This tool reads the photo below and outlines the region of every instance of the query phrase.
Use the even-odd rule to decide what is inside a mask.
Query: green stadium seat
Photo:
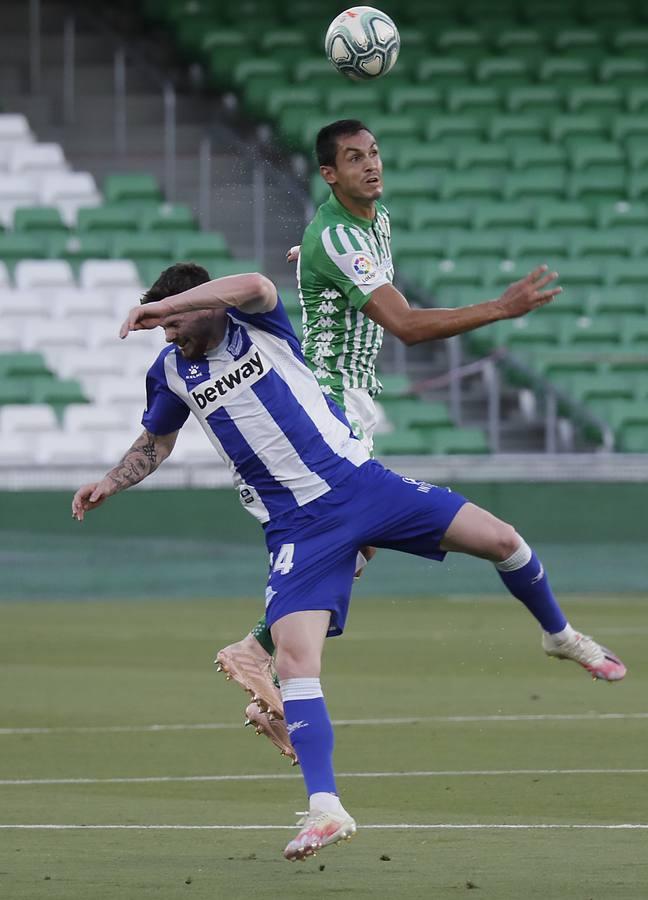
[[[374,451],[377,457],[393,455],[420,455],[427,454],[429,450],[425,443],[423,436],[418,431],[410,430],[404,430],[402,431],[396,431],[386,434],[376,434],[374,437]]]
[[[77,269],[84,260],[91,259],[107,259],[111,257],[113,236],[108,233],[96,233],[92,232],[72,234],[62,239],[57,237],[51,240],[49,253],[50,257],[59,257],[68,261]],[[134,233],[129,233],[129,237],[134,237]]]
[[[242,94],[244,108],[252,115],[263,118],[267,113],[268,100],[274,92],[287,87],[289,79],[286,65],[275,59],[257,58],[244,58],[235,64],[233,71],[233,83]]]
[[[150,208],[142,210],[139,217],[139,224],[143,230],[166,231],[178,232],[183,231],[193,231],[197,229],[197,224],[190,208],[183,204],[162,203],[156,208]]]
[[[494,43],[496,48],[504,53],[519,53],[527,60],[540,57],[545,54],[544,37],[540,30],[527,27],[520,27],[514,28],[510,27],[495,36]]]
[[[385,198],[388,205],[391,198],[400,197],[422,198],[427,197],[432,198],[437,196],[439,188],[436,178],[424,171],[417,173],[411,170],[403,172],[392,172],[388,177],[385,184]]]
[[[358,107],[362,107],[362,116],[370,121],[377,115],[381,114],[383,110],[383,94],[379,89],[370,85],[349,81],[346,85],[330,88],[324,95],[325,106],[330,113],[337,114],[339,118],[350,118],[356,115]]]
[[[448,115],[439,115],[432,118],[427,127],[426,132],[427,139],[432,142],[442,142],[448,146],[465,146],[467,142],[479,143],[483,135],[483,127],[480,121],[470,116]]]
[[[623,142],[629,138],[636,136],[646,140],[648,139],[648,117],[641,114],[633,115],[619,115],[612,120],[611,127],[611,135],[613,140]]]
[[[142,233],[116,236],[112,241],[112,258],[131,259],[137,263],[146,260],[158,260],[167,256],[169,265],[175,261],[174,245],[175,241],[172,235],[162,232]]]
[[[151,173],[120,173],[107,175],[104,179],[103,186],[103,192],[107,203],[112,203],[149,202],[153,204],[159,204],[162,200],[160,188],[156,178]]]
[[[278,119],[278,128],[282,141],[290,148],[300,150],[307,153],[312,154],[314,140],[318,131],[325,125],[330,123],[331,115],[322,111],[312,112],[306,119],[303,109],[284,108]]]
[[[134,210],[121,204],[78,209],[77,225],[79,232],[89,232],[112,233],[138,230],[139,220]]]
[[[151,285],[158,279],[160,275],[170,264],[167,257],[162,257],[158,259],[146,259],[140,260],[137,265],[140,281],[147,287]]]
[[[598,29],[603,25],[612,28],[616,28],[628,22],[632,22],[635,17],[635,6],[628,0],[617,0],[612,4],[607,0],[591,0],[586,4],[582,5],[579,11],[582,19]]]
[[[611,40],[611,46],[618,54],[639,58],[645,58],[648,53],[648,28],[643,28],[635,27],[631,29],[622,29],[613,34]]]
[[[453,425],[447,406],[444,402],[435,402],[423,401],[417,397],[412,398],[381,394],[379,401],[388,420],[396,426],[396,430],[408,430],[414,428],[418,430]]]
[[[546,130],[544,122],[540,119],[530,116],[514,115],[508,115],[496,116],[492,118],[488,126],[489,139],[494,142],[504,142],[511,146],[527,143],[536,143],[543,139]]]
[[[458,57],[443,57],[432,54],[429,58],[420,61],[416,70],[416,77],[419,82],[430,82],[432,87],[436,89],[443,89],[469,83],[471,79],[469,66],[465,59]]]
[[[605,133],[605,125],[601,118],[595,116],[570,114],[556,116],[550,121],[549,132],[551,140],[564,143],[574,138],[590,142],[594,140],[602,138]]]
[[[593,224],[593,213],[587,205],[573,201],[549,203],[539,205],[536,214],[536,222],[539,229],[559,228],[588,227]]]
[[[202,52],[207,62],[207,69],[210,76],[210,83],[217,87],[225,83],[230,83],[235,65],[250,52],[248,38],[242,30],[219,27],[215,29],[208,29],[203,26],[203,35],[200,43]]]
[[[566,196],[571,199],[587,202],[615,202],[623,200],[626,195],[626,178],[624,172],[609,172],[605,174],[594,171],[572,173],[568,180]]]
[[[562,330],[561,335],[564,342],[575,348],[591,350],[596,350],[603,353],[612,352],[621,345],[622,337],[619,320],[615,319],[609,320],[601,316],[593,319],[583,318],[578,319],[569,330]]]
[[[405,397],[411,393],[411,382],[407,375],[396,373],[378,373],[378,379],[382,385],[382,389],[378,399],[380,403],[386,400],[396,399]]]
[[[466,231],[464,232],[454,232],[448,235],[446,246],[446,256],[451,259],[468,258],[475,260],[479,258],[501,259],[507,256],[507,237],[499,233],[483,233],[475,231]]]
[[[448,428],[440,427],[431,431],[429,438],[431,442],[428,446],[428,452],[441,455],[484,454],[491,452],[483,431],[477,428],[459,427]]]
[[[496,172],[502,174],[506,172],[510,166],[510,154],[508,149],[505,145],[491,144],[470,144],[464,147],[458,147],[454,155],[457,170],[483,171]]]
[[[458,203],[427,203],[421,202],[414,205],[412,210],[411,221],[411,229],[419,229],[427,227],[440,229],[445,233],[450,228],[466,228],[470,226],[472,210],[471,206]]]
[[[616,286],[599,291],[590,293],[587,298],[588,311],[591,315],[600,314],[627,316],[634,315],[645,318],[648,307],[648,291],[642,290],[640,286],[626,285],[624,286]]]
[[[386,138],[392,137],[396,138],[401,142],[405,139],[410,139],[418,134],[420,129],[419,123],[415,117],[405,114],[393,114],[389,115],[373,115],[371,122],[371,126],[380,145]]]
[[[628,112],[633,113],[645,113],[648,109],[648,88],[645,86],[637,86],[629,89],[625,92],[625,99]]]
[[[589,259],[568,259],[561,262],[559,271],[560,283],[566,291],[576,288],[583,290],[595,290],[604,283],[604,275],[601,267],[593,257]]]
[[[30,390],[30,403],[46,403],[52,406],[59,415],[67,405],[89,402],[80,385],[75,379],[56,379],[49,377],[35,377],[29,380]]]
[[[597,223],[599,228],[605,229],[612,228],[622,230],[627,234],[643,232],[648,226],[648,206],[640,203],[626,203],[600,207],[597,213]]]
[[[399,169],[424,168],[433,173],[445,171],[450,168],[454,155],[447,146],[435,145],[419,142],[405,144],[399,148],[396,161]]]
[[[451,55],[456,54],[467,60],[483,58],[485,51],[484,37],[477,29],[459,28],[443,31],[437,36],[436,47],[439,53]]]
[[[259,36],[258,46],[262,53],[273,59],[283,63],[290,64],[304,55],[304,48],[308,48],[310,44],[309,36],[301,29],[284,27],[265,30],[260,27],[255,29],[255,34]]]
[[[9,405],[21,405],[31,403],[31,397],[28,383],[15,378],[8,378],[6,379],[0,378],[0,406]]]
[[[557,33],[553,42],[553,48],[560,53],[570,53],[579,58],[598,59],[602,56],[602,42],[600,33],[596,29],[580,28],[567,28]]]
[[[630,255],[635,257],[644,258],[648,257],[648,232],[643,232],[632,236],[630,243]]]
[[[562,111],[563,103],[563,92],[557,87],[549,85],[526,85],[509,88],[506,94],[505,105],[508,111],[514,114],[535,116],[544,119]]]
[[[570,148],[570,164],[575,171],[584,171],[604,174],[615,173],[626,173],[626,159],[623,150],[618,144],[609,142],[595,142],[593,143],[580,145]]]
[[[515,57],[498,56],[483,58],[476,63],[474,70],[475,82],[479,84],[483,83],[493,87],[508,88],[526,83],[529,77],[528,64],[525,58]]]
[[[503,195],[508,200],[520,199],[525,200],[538,200],[544,198],[560,199],[564,196],[566,188],[566,177],[553,172],[540,174],[536,171],[531,170],[519,172],[513,172],[505,178]]]
[[[13,224],[15,232],[47,236],[53,233],[62,233],[67,234],[68,229],[61,217],[60,211],[55,207],[19,207],[14,211]]]
[[[587,256],[598,257],[618,257],[631,255],[631,246],[626,237],[618,233],[593,230],[583,230],[572,235],[569,240],[569,255],[576,259]]]
[[[517,202],[504,202],[496,204],[480,204],[473,210],[472,225],[474,229],[496,229],[511,232],[521,228],[530,228],[533,224],[533,213],[531,208]]]
[[[0,379],[22,379],[34,377],[53,377],[52,373],[41,354],[36,352],[5,352],[0,354]]]
[[[566,106],[568,111],[579,114],[584,114],[604,117],[622,111],[624,99],[623,91],[618,87],[613,85],[589,85],[587,86],[574,86],[567,89],[566,94]]]
[[[235,275],[243,273],[248,273],[259,272],[261,268],[257,260],[246,258],[228,259],[221,257],[214,257],[210,265],[209,270],[212,278],[222,277],[230,275]]]
[[[539,64],[537,74],[539,82],[565,87],[572,85],[583,85],[592,82],[592,71],[590,63],[584,59],[573,57],[545,57]]]
[[[267,96],[264,110],[260,115],[268,114],[273,117],[279,116],[284,109],[294,109],[301,108],[304,115],[308,115],[312,109],[322,108],[323,102],[323,96],[320,91],[307,86],[293,85],[273,89]]]
[[[482,120],[498,113],[502,105],[500,92],[496,88],[488,86],[463,86],[448,89],[446,97],[447,111],[463,115],[469,115],[474,118]]]
[[[45,243],[40,237],[26,233],[0,233],[0,260],[11,266],[23,259],[41,259],[47,257],[47,249]]]
[[[645,202],[648,198],[648,170],[641,172],[634,172],[629,175],[627,181],[627,196],[632,201],[641,201]]]
[[[629,58],[612,57],[601,60],[598,67],[598,80],[602,83],[612,83],[622,89],[644,85],[648,76],[648,60],[639,58]]]
[[[570,23],[573,19],[573,13],[571,4],[566,4],[560,0],[535,0],[534,4],[525,4],[520,11],[523,18],[528,22],[537,23],[538,26],[545,25],[548,20],[554,24],[561,21]]]
[[[177,259],[185,259],[197,262],[202,260],[227,259],[230,255],[224,235],[219,232],[195,232],[177,235],[174,244],[174,252]]]
[[[445,296],[456,296],[465,287],[477,287],[483,283],[482,271],[483,267],[481,261],[461,259],[457,261],[433,261],[428,265],[421,268],[421,284],[428,290],[433,290]]]
[[[566,174],[567,164],[567,149],[557,144],[545,143],[530,143],[513,147],[511,153],[514,170],[534,172],[540,177],[549,177],[553,175],[560,177]]]
[[[501,196],[502,188],[502,180],[499,174],[495,172],[486,174],[482,172],[463,171],[447,173],[442,179],[440,186],[440,198],[444,200],[459,199],[472,200],[478,202],[494,200]]]
[[[510,259],[515,260],[521,257],[535,256],[539,261],[562,260],[567,254],[564,235],[554,231],[515,231],[508,237],[507,254]]]
[[[418,117],[422,114],[430,114],[440,109],[442,105],[441,93],[431,85],[423,84],[414,84],[406,86],[397,86],[388,93],[386,100],[389,112],[413,114]]]
[[[611,286],[626,285],[644,285],[648,294],[648,260],[629,259],[617,260],[611,260],[605,261],[605,275],[606,283]]]
[[[560,341],[561,334],[556,328],[553,320],[537,315],[533,315],[513,320],[510,324],[506,322],[508,334],[504,329],[499,330],[501,335],[504,331],[505,337],[502,343],[514,352],[532,345],[540,345],[546,347],[556,346]]]

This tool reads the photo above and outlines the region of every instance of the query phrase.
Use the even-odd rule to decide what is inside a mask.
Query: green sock
[[[251,630],[251,633],[269,655],[273,656],[275,651],[275,646],[272,639],[270,631],[267,627],[265,617],[264,615],[259,621]]]

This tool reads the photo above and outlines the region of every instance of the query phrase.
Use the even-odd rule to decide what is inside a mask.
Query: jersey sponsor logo
[[[375,272],[375,266],[372,259],[363,254],[357,254],[353,259],[352,264],[354,271],[362,280],[371,278]]]
[[[209,415],[248,387],[254,384],[267,373],[268,368],[257,349],[253,345],[248,352],[216,377],[194,389],[190,393],[200,410]]]

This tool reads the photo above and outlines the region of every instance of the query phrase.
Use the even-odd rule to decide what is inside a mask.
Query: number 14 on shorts
[[[274,559],[274,554],[270,553],[270,566],[272,571],[285,575],[289,574],[294,565],[294,555],[295,547],[294,543],[283,543]]]

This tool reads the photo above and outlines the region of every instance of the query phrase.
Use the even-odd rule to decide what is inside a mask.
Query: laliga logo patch
[[[359,254],[354,257],[352,264],[355,272],[358,276],[365,278],[371,277],[374,271],[374,266],[372,260],[365,255]]]

